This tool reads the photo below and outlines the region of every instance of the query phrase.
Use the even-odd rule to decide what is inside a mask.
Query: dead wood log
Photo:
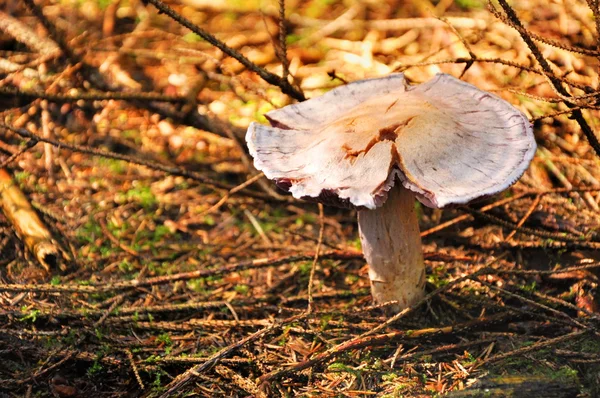
[[[58,265],[59,258],[59,251],[56,244],[53,241],[50,233],[28,201],[25,195],[15,183],[5,169],[0,169],[0,206],[7,218],[14,227],[17,234],[34,256],[47,271]]]

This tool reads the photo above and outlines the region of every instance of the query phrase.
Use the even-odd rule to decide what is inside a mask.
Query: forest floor
[[[479,396],[600,397],[599,237],[600,159],[588,139],[600,126],[595,96],[598,92],[598,37],[593,13],[585,1],[514,0],[515,11],[524,26],[520,35],[504,1],[493,2],[493,12],[479,0],[347,1],[327,0],[287,1],[283,26],[277,1],[184,0],[169,3],[178,14],[207,31],[268,74],[293,76],[293,86],[280,79],[274,85],[156,9],[157,0],[51,2],[5,1],[0,13],[0,161],[46,225],[61,253],[41,265],[10,221],[0,213],[0,396],[72,397],[143,396],[262,397],[362,397]],[[293,102],[295,96],[313,97],[343,83],[403,71],[411,82],[420,83],[443,71],[507,99],[531,119],[539,149],[529,169],[513,188],[467,207],[436,210],[418,206],[427,271],[427,299],[391,319],[371,302],[366,264],[360,251],[355,212],[303,202],[282,193],[253,168],[243,138],[251,121],[266,122],[263,113]]]

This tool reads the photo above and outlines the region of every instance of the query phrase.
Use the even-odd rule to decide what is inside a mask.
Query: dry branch
[[[551,86],[559,96],[565,100],[565,104],[570,107],[574,107],[578,105],[571,103],[572,96],[564,87],[561,80],[553,72],[548,62],[539,49],[519,19],[511,6],[504,0],[497,0],[504,11],[511,26],[518,31],[523,40],[544,72]],[[576,120],[588,140],[589,144],[594,148],[596,154],[600,156],[600,142],[597,136],[584,117],[580,109],[574,109],[572,113],[572,118]],[[491,5],[490,10],[497,15],[498,11]]]
[[[161,12],[165,14],[183,26],[187,28],[202,38],[215,47],[219,49],[229,56],[235,59],[247,68],[260,76],[263,80],[272,85],[279,87],[283,93],[290,95],[294,99],[301,101],[305,100],[304,94],[286,80],[258,66],[240,53],[228,46],[213,35],[197,26],[190,21],[179,14],[167,5],[159,0],[146,0],[156,7]]]
[[[80,100],[91,101],[114,100],[124,100],[131,101],[135,100],[154,101],[177,103],[184,103],[188,98],[165,95],[159,93],[147,92],[137,92],[133,93],[129,92],[71,92],[67,94],[63,94],[49,93],[41,91],[22,89],[15,89],[8,87],[0,87],[0,94],[10,96],[18,96],[39,99],[45,99],[49,101],[61,103],[68,102],[75,102]]]
[[[41,37],[35,33],[35,31],[17,19],[3,12],[0,12],[0,31],[2,31],[16,40],[22,43],[31,49],[42,54],[52,54],[60,50],[57,45],[52,41],[46,38]]]
[[[172,396],[184,387],[195,377],[199,376],[200,373],[210,368],[216,364],[223,358],[228,356],[245,345],[262,337],[268,333],[280,328],[287,324],[301,319],[303,315],[299,316],[294,316],[280,322],[275,323],[256,332],[230,345],[219,351],[212,356],[204,363],[194,366],[178,376],[170,383],[166,387],[166,391],[159,397],[163,398],[167,398]]]
[[[423,338],[431,338],[436,336],[445,335],[467,330],[476,330],[487,325],[507,322],[507,313],[503,313],[486,318],[478,319],[460,324],[455,324],[448,326],[415,330],[408,330],[396,331],[383,334],[366,336],[361,336],[349,340],[321,353],[310,359],[305,361],[293,364],[283,369],[279,369],[260,377],[261,383],[268,383],[296,372],[319,365],[348,351],[365,347],[374,347],[383,345],[398,341],[406,341]]]
[[[253,269],[253,270],[276,266],[295,262],[312,260],[315,256],[314,252],[301,255],[296,255],[272,258],[263,258],[238,262],[220,267],[149,278],[94,286],[74,284],[64,285],[38,284],[33,285],[19,284],[15,285],[5,284],[0,284],[0,291],[25,291],[48,292],[65,292],[96,293],[134,289],[147,286],[152,286],[200,278],[220,276],[229,273]],[[319,254],[321,259],[362,259],[362,253],[356,252],[331,251]]]
[[[0,169],[0,205],[5,215],[14,227],[17,234],[31,252],[44,268],[49,271],[57,265],[60,259],[59,250],[53,241],[50,233],[32,207],[24,194],[14,182],[8,173],[4,169]]]

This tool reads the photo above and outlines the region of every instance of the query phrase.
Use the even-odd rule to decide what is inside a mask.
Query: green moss
[[[357,377],[360,377],[362,372],[359,370],[353,368],[341,362],[334,362],[328,366],[328,370],[334,372],[342,372],[349,373]]]
[[[322,16],[326,12],[330,9],[329,6],[335,3],[335,0],[312,0],[309,4],[305,11],[305,15],[310,18],[318,18]]]
[[[239,284],[234,287],[234,289],[235,291],[240,294],[245,296],[246,295],[249,293],[250,289],[251,288],[247,285],[243,284]]]
[[[198,35],[194,33],[190,32],[183,36],[183,38],[184,42],[192,44],[192,43],[196,43],[204,41],[199,35]]]
[[[156,206],[158,202],[155,196],[151,191],[150,186],[144,185],[140,185],[129,190],[125,193],[125,197],[130,201],[136,202],[141,205],[144,209],[148,210]]]
[[[460,7],[466,10],[476,9],[480,9],[484,7],[486,3],[484,0],[455,0],[456,4]]]
[[[288,34],[286,38],[286,44],[291,45],[296,43],[303,39],[302,38],[300,35],[294,34]]]
[[[76,233],[76,237],[81,243],[88,244],[94,243],[97,239],[103,235],[102,230],[99,224],[91,217],[80,227],[78,229]]]
[[[301,275],[306,276],[307,276],[310,274],[312,267],[312,262],[303,262],[298,265],[299,269]]]
[[[112,174],[122,175],[126,173],[128,165],[125,161],[121,160],[114,159],[108,158],[98,158],[98,164],[109,169]],[[97,180],[102,182],[102,179]]]
[[[19,184],[20,185],[24,184],[30,177],[31,175],[31,173],[25,171],[22,171],[14,173],[14,177],[15,179]]]

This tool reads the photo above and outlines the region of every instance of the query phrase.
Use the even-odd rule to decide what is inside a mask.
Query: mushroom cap
[[[405,187],[413,191],[421,202],[430,207],[442,207],[452,204],[463,204],[479,197],[492,195],[509,187],[524,173],[535,153],[536,146],[530,123],[524,114],[502,99],[446,74],[439,74],[426,83],[410,86],[406,82],[403,74],[393,74],[386,77],[357,81],[334,89],[321,96],[266,113],[271,126],[252,123],[248,128],[246,140],[256,167],[297,198],[331,201],[372,209],[382,205],[398,177]]]

